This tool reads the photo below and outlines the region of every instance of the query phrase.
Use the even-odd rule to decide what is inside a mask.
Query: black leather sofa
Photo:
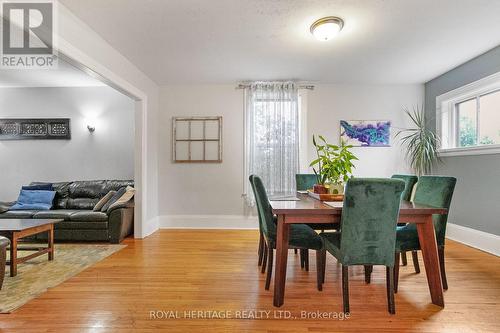
[[[99,200],[111,190],[116,191],[123,187],[134,186],[133,180],[96,180],[94,181],[84,181],[62,182],[52,183],[56,194],[53,209],[44,211],[28,210],[8,211],[0,214],[0,219],[33,219],[64,219],[64,222],[56,223],[54,234],[55,240],[70,241],[108,241],[112,243],[119,243],[133,232],[134,212],[134,198],[108,212],[94,212],[93,208]],[[39,234],[36,239],[46,239],[47,235]],[[42,182],[34,182],[30,185],[43,184]]]

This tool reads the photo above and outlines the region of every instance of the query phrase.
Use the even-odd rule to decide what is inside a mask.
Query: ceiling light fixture
[[[327,41],[335,37],[342,29],[344,25],[344,21],[341,18],[333,16],[328,16],[330,17],[325,17],[317,20],[311,25],[310,30],[311,34],[317,39],[321,41]]]

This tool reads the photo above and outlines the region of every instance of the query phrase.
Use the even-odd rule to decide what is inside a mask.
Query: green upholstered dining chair
[[[317,182],[317,176],[314,174],[296,174],[295,178],[296,182],[296,191],[305,191],[312,188]],[[301,262],[301,267],[306,269],[307,272],[309,269],[309,255],[308,250],[303,249],[300,256]],[[307,224],[312,228],[316,230],[320,230],[325,228],[325,225],[313,224]]]
[[[413,201],[418,204],[423,204],[441,208],[445,208],[449,210],[457,178],[444,176],[422,176],[419,177]],[[395,260],[399,262],[400,253],[410,251],[415,251],[420,250],[420,246],[419,242],[417,229],[415,224],[408,224],[404,226],[398,226],[397,230],[396,245],[396,258]],[[445,269],[444,254],[446,227],[448,215],[434,215],[433,219],[438,249],[438,253],[443,287],[446,291],[448,287]],[[395,290],[397,293],[399,273],[399,265],[395,266]],[[418,257],[413,259],[418,261]]]
[[[305,191],[309,189],[312,189],[313,187],[317,182],[317,176],[314,174],[296,174],[295,179],[296,177],[296,187],[297,191]]]
[[[396,227],[399,214],[401,195],[404,189],[404,181],[395,179],[367,178],[354,178],[347,182],[339,231],[331,233],[325,232],[320,235],[324,241],[325,249],[333,255],[342,266],[343,312],[349,312],[348,267],[354,265],[362,265],[370,268],[374,265],[386,265],[386,275],[388,310],[391,314],[395,313],[393,281],[394,277],[393,273],[395,256],[393,252],[395,248],[396,236]]]
[[[272,212],[272,208],[268,199],[266,191],[261,179],[258,176],[252,175],[249,178],[255,197],[259,216],[260,225],[266,246],[267,251],[264,252],[264,261],[263,266],[267,265],[265,262],[267,258],[268,263],[265,290],[269,289],[272,273],[274,250],[276,247],[277,219]],[[290,226],[289,245],[291,248],[306,249],[312,249],[317,251],[317,258],[318,262],[322,258],[321,253],[323,246],[322,240],[316,232],[308,226],[304,224],[293,224]],[[320,279],[321,275],[318,273],[318,289],[321,290],[322,285]],[[320,269],[324,266],[320,264],[317,269]]]
[[[413,175],[394,174],[391,178],[396,179],[402,179],[405,183],[405,188],[402,194],[402,201],[411,201],[411,197],[414,187],[418,180],[418,176]],[[418,274],[420,272],[417,253],[416,251],[412,251],[413,262],[415,270]],[[407,259],[406,252],[401,252],[401,261],[403,266],[407,266]],[[404,223],[397,225],[406,225]]]

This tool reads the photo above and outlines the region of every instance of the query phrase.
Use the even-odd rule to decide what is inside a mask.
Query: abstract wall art
[[[342,140],[349,145],[361,147],[390,147],[390,134],[391,122],[384,120],[375,121],[367,120],[340,120],[340,135]]]
[[[56,139],[71,140],[70,118],[40,119],[14,119],[6,118],[4,119],[0,119],[0,140],[39,140]]]

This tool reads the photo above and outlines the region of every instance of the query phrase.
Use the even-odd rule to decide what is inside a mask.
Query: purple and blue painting
[[[341,134],[341,138],[347,145],[369,147],[390,147],[390,133],[391,121],[350,121],[340,120]]]

